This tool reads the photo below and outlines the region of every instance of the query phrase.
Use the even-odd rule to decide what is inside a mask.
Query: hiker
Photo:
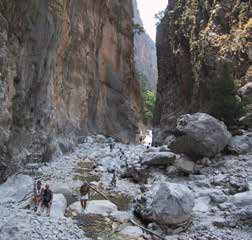
[[[82,213],[84,213],[87,205],[87,202],[89,198],[90,188],[87,182],[88,181],[84,181],[81,187],[80,188],[80,201],[82,209]]]
[[[41,185],[41,181],[39,180],[35,183],[34,188],[34,193],[33,200],[35,205],[34,210],[36,212],[42,199],[44,189],[43,189]]]
[[[50,184],[46,184],[45,187],[45,188],[42,195],[41,212],[42,213],[44,212],[44,208],[47,208],[47,216],[50,216],[50,212],[52,204],[53,196],[53,192],[50,190],[49,185]]]
[[[110,152],[112,152],[114,148],[115,144],[114,143],[110,143],[109,147],[110,145]]]
[[[111,186],[116,187],[116,180],[117,182],[116,174],[116,170],[114,170],[111,182]]]
[[[124,153],[120,147],[119,152],[120,159],[121,161],[124,155]]]

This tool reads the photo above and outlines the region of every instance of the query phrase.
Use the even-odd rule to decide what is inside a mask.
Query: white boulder
[[[51,211],[51,216],[57,218],[63,218],[64,216],[67,205],[67,202],[63,194],[54,194],[53,199]]]
[[[246,192],[238,193],[232,196],[231,202],[238,207],[246,207],[250,205],[252,206],[252,191],[248,191]]]
[[[85,209],[85,214],[96,215],[100,215],[107,216],[113,212],[117,211],[118,210],[116,205],[113,203],[107,200],[91,200],[93,201],[88,201],[86,211]],[[80,202],[76,202],[72,204],[69,207],[70,210],[78,214],[81,214],[81,207]]]
[[[8,178],[6,182],[1,185],[0,186],[0,204],[17,203],[19,203],[23,201],[32,196],[34,186],[34,182],[32,178],[29,176],[19,174],[21,175],[14,175]]]

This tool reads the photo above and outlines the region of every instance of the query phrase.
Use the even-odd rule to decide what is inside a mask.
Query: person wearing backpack
[[[39,180],[35,183],[34,190],[33,199],[35,206],[34,211],[36,212],[42,199],[44,189],[43,189],[41,185],[41,181]]]
[[[50,190],[49,185],[48,183],[47,185],[46,183],[45,188],[43,192],[42,198],[41,209],[41,213],[45,212],[44,211],[44,208],[47,208],[47,216],[50,216],[50,212],[52,204],[53,196],[53,192]]]

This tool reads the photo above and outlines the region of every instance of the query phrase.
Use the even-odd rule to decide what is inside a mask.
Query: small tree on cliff
[[[139,24],[135,23],[132,25],[133,31],[133,33],[136,34],[140,34],[145,33],[145,31],[144,27]]]
[[[231,74],[230,67],[226,64],[225,64],[220,78],[216,81],[214,81],[214,82],[210,88],[210,95],[211,99],[210,104],[210,114],[211,114],[215,117],[223,121],[229,126],[236,124],[237,120],[241,115],[243,112],[243,108],[241,103],[237,98],[235,92],[235,87],[234,82],[231,76]]]

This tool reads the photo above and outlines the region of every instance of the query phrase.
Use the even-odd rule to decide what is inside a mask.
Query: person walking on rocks
[[[110,143],[109,147],[110,145],[110,152],[112,152],[114,148],[115,144],[114,143]]]
[[[81,187],[80,188],[80,201],[82,209],[82,213],[84,213],[86,209],[88,199],[89,199],[90,188],[87,182],[88,181],[84,181]]]
[[[41,213],[43,213],[45,208],[47,209],[47,216],[50,216],[50,212],[52,204],[53,196],[53,192],[50,190],[49,185],[50,184],[46,184],[45,186],[45,190],[43,191],[42,200],[41,209]]]
[[[120,160],[122,160],[124,156],[124,154],[125,154],[121,148],[119,150],[119,156]]]
[[[112,187],[116,187],[117,176],[116,175],[116,169],[114,169],[113,176],[112,175],[111,185]]]
[[[41,181],[39,180],[35,183],[34,190],[34,195],[33,199],[35,206],[34,211],[36,212],[42,199],[44,189],[43,189],[41,185]]]

